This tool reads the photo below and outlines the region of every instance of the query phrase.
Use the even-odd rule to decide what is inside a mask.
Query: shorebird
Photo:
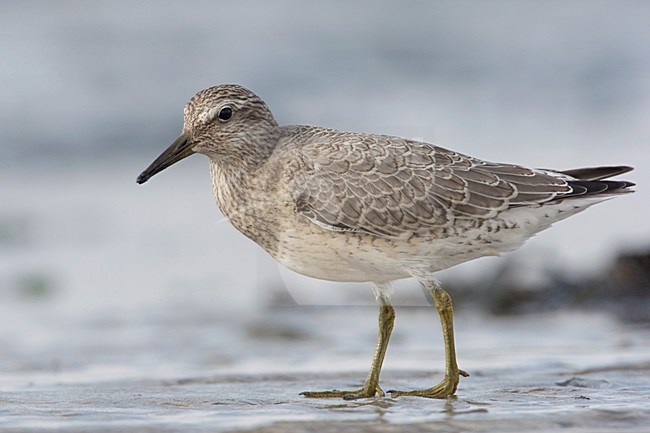
[[[183,132],[136,180],[141,184],[171,165],[195,153],[208,156],[214,195],[221,212],[237,229],[289,269],[314,278],[344,282],[370,282],[379,306],[379,329],[377,345],[368,376],[360,389],[348,391],[337,390],[301,393],[307,397],[370,398],[385,394],[379,385],[380,372],[396,315],[391,302],[391,280],[414,277],[430,292],[442,324],[446,359],[444,379],[432,388],[410,391],[389,391],[394,398],[402,395],[442,398],[455,394],[461,376],[469,376],[457,366],[454,342],[452,300],[431,275],[435,272],[473,259],[514,250],[535,233],[598,202],[630,192],[633,182],[606,180],[633,169],[624,165],[563,170],[534,169],[512,164],[485,161],[424,142],[383,135],[348,132],[313,126],[279,126],[264,101],[240,85],[219,85],[198,92],[185,106]]]

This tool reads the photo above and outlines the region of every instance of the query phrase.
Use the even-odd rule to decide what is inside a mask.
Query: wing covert
[[[544,172],[514,165],[490,163],[426,143],[400,139],[395,137],[340,133],[342,137],[330,137],[326,140],[307,143],[299,149],[303,162],[311,168],[296,174],[291,185],[297,211],[316,224],[329,230],[363,232],[383,237],[396,238],[453,226],[458,220],[491,218],[509,207],[541,203],[571,192],[566,180]]]

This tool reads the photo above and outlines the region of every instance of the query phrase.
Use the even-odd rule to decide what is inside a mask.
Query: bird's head
[[[254,164],[260,159],[265,158],[272,149],[278,126],[266,104],[256,95],[242,86],[229,84],[212,87],[198,92],[184,107],[184,124],[182,134],[138,177],[137,182],[141,184],[159,172],[194,153],[205,154],[219,163],[227,164],[248,163]]]

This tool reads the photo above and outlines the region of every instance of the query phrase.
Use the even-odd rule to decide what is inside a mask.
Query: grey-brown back
[[[596,180],[588,182],[578,181],[571,174],[587,174],[591,177],[607,177],[624,171],[621,167],[586,169],[563,172],[532,169],[510,164],[488,162],[426,143],[389,136],[343,132],[330,129],[306,126],[285,127],[284,136],[289,138],[281,150],[283,157],[300,160],[288,186],[295,200],[297,211],[316,224],[331,230],[364,232],[386,237],[397,237],[452,226],[458,221],[475,219],[482,220],[495,217],[500,211],[517,206],[537,206],[547,202],[583,194],[626,189],[631,183],[607,183]]]

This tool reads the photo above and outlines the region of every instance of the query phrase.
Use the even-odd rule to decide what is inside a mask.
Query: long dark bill
[[[143,184],[154,175],[194,153],[192,149],[192,141],[188,134],[183,133],[155,160],[138,176],[137,181],[138,184]]]

